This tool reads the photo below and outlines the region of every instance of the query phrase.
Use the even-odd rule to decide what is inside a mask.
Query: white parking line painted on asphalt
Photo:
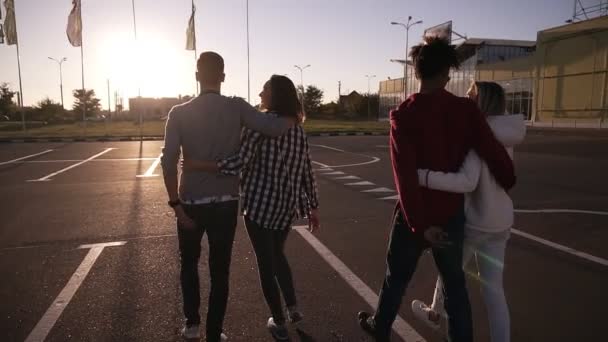
[[[294,226],[295,229],[313,248],[357,293],[360,297],[364,299],[371,308],[375,308],[378,301],[378,297],[374,291],[368,286],[355,274],[349,268],[349,267],[336,256],[321,242],[312,234],[307,230],[307,226]],[[410,342],[418,341],[422,342],[427,341],[404,320],[398,315],[393,325],[394,332],[405,341]]]
[[[86,245],[79,246],[79,248],[89,249],[89,251],[66,285],[27,337],[25,342],[40,342],[44,341],[59,318],[88,274],[90,270],[99,256],[106,247],[115,246],[123,246],[126,242],[122,241],[117,242],[105,243],[98,244]]]
[[[162,152],[154,161],[147,171],[142,175],[136,175],[136,178],[144,178],[157,177],[160,175],[158,174],[154,174],[154,172],[157,167],[160,163],[161,162]]]
[[[393,195],[395,196],[391,196],[380,198],[378,199],[380,200],[398,200],[399,198],[399,196],[397,195]]]
[[[559,244],[553,242],[527,233],[516,229],[510,230],[515,234],[526,238],[561,251],[587,260],[593,262],[597,263],[604,266],[608,266],[608,260],[574,249],[563,245]]]
[[[348,167],[361,166],[370,164],[375,163],[380,161],[380,158],[368,155],[351,152],[336,148],[330,146],[322,145],[310,144],[310,146],[320,147],[323,148],[343,153],[349,154],[366,157],[366,158],[370,158],[371,160],[365,162],[349,164],[337,165],[327,165],[318,163],[316,164],[321,165],[325,167],[334,168],[343,168]]]
[[[362,178],[356,176],[350,175],[349,176],[345,176],[334,178],[336,180],[357,180]]]
[[[375,185],[374,183],[367,181],[360,181],[362,182],[347,183],[344,185],[351,186],[368,186]]]
[[[515,212],[520,213],[558,213],[581,214],[588,214],[593,215],[608,216],[608,212],[602,211],[576,210],[578,209],[539,209],[535,210],[527,209],[515,209]]]
[[[106,148],[105,150],[89,158],[65,168],[41,178],[34,180],[28,180],[28,182],[39,182],[50,181],[52,177],[72,169],[92,160],[110,151],[116,149],[114,148]]]
[[[327,176],[328,175],[344,175],[345,173],[341,171],[332,171],[334,172],[325,173],[323,174]]]
[[[100,158],[89,161],[92,162],[112,162],[133,161],[153,161],[158,158],[119,158],[109,159]],[[80,162],[84,159],[75,159],[69,160],[65,160],[42,160],[24,161],[14,162],[17,164],[23,164],[52,163],[61,163]]]
[[[0,162],[0,166],[17,162],[27,159],[46,154],[53,151],[53,149],[51,149],[38,153],[30,155],[15,159],[4,162]]]
[[[381,193],[396,192],[392,189],[387,188],[383,187],[379,187],[381,188],[378,188],[367,190],[362,191],[362,192],[367,193]]]

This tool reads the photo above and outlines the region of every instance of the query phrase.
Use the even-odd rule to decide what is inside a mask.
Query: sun
[[[194,73],[194,58],[188,58],[188,53],[183,49],[179,49],[165,41],[157,38],[153,40],[141,38],[136,42],[132,36],[123,34],[113,34],[102,46],[100,50],[102,61],[107,76],[115,87],[120,88],[126,97],[135,97],[140,95],[144,97],[176,97],[180,94],[184,95],[195,92]]]

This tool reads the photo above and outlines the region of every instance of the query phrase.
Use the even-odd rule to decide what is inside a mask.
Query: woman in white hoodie
[[[481,290],[487,311],[492,342],[508,342],[510,338],[510,327],[509,312],[503,289],[503,270],[505,250],[514,218],[513,202],[501,186],[497,184],[484,161],[471,150],[457,173],[448,173],[429,170],[418,170],[420,184],[431,189],[450,192],[465,193],[465,238],[463,256],[463,267],[474,255],[476,259]],[[523,115],[506,115],[504,90],[500,85],[490,82],[474,82],[467,95],[477,102],[482,112],[487,114],[488,122],[498,140],[502,143],[513,159],[513,147],[523,141],[526,129]],[[435,329],[439,329],[441,315],[445,315],[444,306],[444,294],[442,280],[438,278],[431,307],[418,300],[412,301],[412,309],[416,317]]]

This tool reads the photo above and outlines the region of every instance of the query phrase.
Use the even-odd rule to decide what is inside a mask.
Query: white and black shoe
[[[432,329],[436,331],[440,330],[440,315],[436,313],[428,306],[423,302],[419,300],[414,300],[411,305],[414,316],[419,320],[423,322]],[[431,315],[439,317],[436,321],[431,319]]]
[[[279,341],[285,341],[289,340],[289,336],[288,331],[285,325],[285,324],[280,325],[276,324],[273,317],[270,317],[267,324],[267,327],[274,338]]]
[[[188,339],[200,339],[200,327],[197,323],[193,325],[184,325],[184,326],[181,330],[181,334],[183,338]]]
[[[304,316],[295,306],[293,307],[289,307],[286,309],[286,313],[287,321],[293,325],[297,325],[303,321],[304,317]]]

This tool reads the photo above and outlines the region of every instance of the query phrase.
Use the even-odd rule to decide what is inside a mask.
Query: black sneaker
[[[390,342],[390,336],[386,334],[382,333],[377,330],[376,324],[373,316],[366,312],[362,311],[358,313],[358,318],[359,324],[363,330],[371,336],[378,342]]]

